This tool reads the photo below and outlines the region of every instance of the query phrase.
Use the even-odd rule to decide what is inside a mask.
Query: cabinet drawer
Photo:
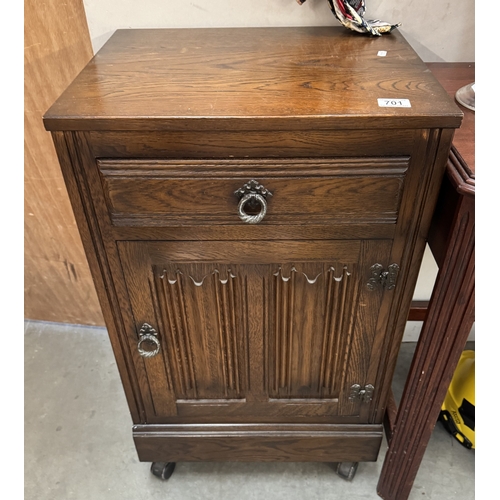
[[[260,224],[278,224],[314,222],[319,224],[369,222],[396,223],[405,177],[409,161],[408,157],[374,158],[271,160],[139,160],[99,159],[98,163],[108,210],[113,224],[118,226],[137,225],[161,226],[195,224],[245,224],[238,209],[242,192],[237,196],[236,192],[253,179],[270,193],[253,206],[251,202],[242,205],[243,214],[258,215],[266,204],[266,212]]]

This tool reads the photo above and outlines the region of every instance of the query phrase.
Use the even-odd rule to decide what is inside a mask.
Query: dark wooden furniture
[[[392,376],[454,129],[459,126],[463,115],[399,32],[377,39],[357,35],[344,28],[320,28],[157,30],[118,30],[45,115],[45,127],[52,132],[105,317],[134,424],[133,435],[140,460],[165,463],[200,460],[359,462],[377,460]]]
[[[439,271],[431,299],[425,310],[425,319],[400,405],[389,414],[392,418],[389,424],[389,446],[377,488],[380,496],[388,500],[404,500],[408,497],[455,369],[474,322],[475,286],[475,153],[474,148],[475,116],[473,111],[462,107],[464,118],[461,128],[455,133],[440,194],[428,237],[429,245],[439,267]],[[459,88],[475,81],[474,64],[460,63],[433,63],[427,65],[452,97]]]

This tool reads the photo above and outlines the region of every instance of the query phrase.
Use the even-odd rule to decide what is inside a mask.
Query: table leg
[[[471,330],[474,320],[475,276],[474,196],[460,196],[457,206],[444,257],[440,267],[430,302],[426,320],[423,325],[397,415],[394,430],[385,459],[377,487],[377,494],[385,500],[407,500],[430,438],[455,369]]]

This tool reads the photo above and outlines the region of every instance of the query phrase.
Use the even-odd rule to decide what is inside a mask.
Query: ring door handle
[[[144,323],[141,328],[139,332],[139,341],[137,346],[139,354],[145,358],[149,358],[155,356],[159,353],[160,349],[160,343],[157,337],[158,335],[155,329],[151,325]],[[147,343],[153,344],[155,347],[151,350],[147,350],[143,348],[148,344]]]
[[[235,191],[235,195],[240,199],[238,206],[238,215],[243,222],[251,224],[255,224],[261,222],[267,213],[267,197],[272,195],[272,193],[261,185],[255,180],[251,180],[241,188]],[[247,205],[250,208],[257,208],[259,205],[259,211],[255,214],[248,213],[246,209]]]

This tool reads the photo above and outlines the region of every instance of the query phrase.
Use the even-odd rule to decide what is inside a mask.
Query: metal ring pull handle
[[[255,180],[251,180],[241,188],[235,191],[235,195],[239,197],[240,201],[238,205],[238,214],[241,220],[246,223],[253,224],[261,222],[267,213],[267,202],[266,200],[267,196],[272,196],[272,193],[266,189]],[[260,205],[260,209],[258,213],[253,215],[248,213],[245,209],[246,204],[253,205]]]
[[[141,328],[139,334],[138,351],[141,356],[148,358],[155,356],[159,353],[160,349],[160,343],[157,337],[157,333],[151,325],[144,323]],[[141,344],[146,341],[154,342],[155,346],[154,350],[146,350],[142,349]]]
[[[265,216],[267,212],[267,203],[265,199],[262,195],[255,193],[249,193],[242,197],[238,205],[238,215],[242,221],[251,224],[255,224],[260,222]],[[245,212],[245,205],[253,200],[257,201],[260,204],[261,208],[259,213],[255,215],[250,215]]]

